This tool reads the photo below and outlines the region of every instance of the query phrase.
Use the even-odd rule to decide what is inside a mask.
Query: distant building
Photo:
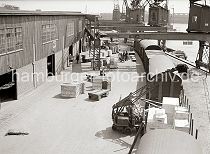
[[[18,7],[11,5],[6,4],[2,7],[0,7],[0,11],[11,10],[19,10],[19,7]]]
[[[111,13],[100,13],[100,18],[101,16],[100,20],[112,20],[112,18],[113,14]]]
[[[187,24],[188,24],[188,20],[189,14],[187,13],[175,13],[174,16],[174,23]],[[112,20],[112,15],[113,17],[112,13],[100,13],[101,18],[99,19],[102,20]],[[146,10],[145,13],[145,19],[144,17],[145,23],[148,23],[148,18],[149,14]],[[172,25],[173,19],[173,14],[172,15],[171,13],[169,18]]]

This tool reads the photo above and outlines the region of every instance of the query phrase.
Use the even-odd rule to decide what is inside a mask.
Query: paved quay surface
[[[32,92],[26,95],[19,100],[10,102],[2,105],[0,112],[0,154],[35,154],[39,153],[48,154],[92,154],[96,153],[105,154],[113,153],[120,154],[124,154],[128,152],[134,138],[134,135],[127,136],[111,130],[112,122],[111,115],[112,109],[112,105],[118,101],[120,97],[125,97],[132,91],[136,90],[138,80],[126,81],[126,79],[122,81],[115,79],[112,83],[112,90],[108,97],[103,98],[99,101],[89,101],[87,93],[90,89],[91,84],[87,82],[86,86],[88,91],[76,98],[64,99],[60,97],[60,84],[64,83],[61,81],[53,81],[45,83]],[[129,61],[124,63],[119,63],[119,69],[124,71],[111,71],[106,75],[115,77],[117,75],[128,74],[127,78],[131,77],[138,76],[136,69],[142,69],[140,62],[137,63]],[[77,67],[81,67],[80,72],[76,72],[78,76],[82,74],[82,68],[85,68],[85,73],[99,74],[99,72],[88,71],[88,64],[84,64],[84,66],[80,66],[80,64],[74,64],[72,68],[66,70],[62,73],[68,73]],[[9,129],[19,130],[23,130],[29,133],[29,135],[23,136],[4,136]],[[61,75],[56,77],[61,78]]]
[[[10,102],[3,104],[0,113],[0,154],[35,154],[39,153],[48,154],[70,154],[89,154],[96,153],[105,154],[109,153],[124,154],[128,152],[134,138],[134,135],[127,136],[111,130],[112,122],[111,115],[112,109],[112,105],[118,101],[120,97],[125,97],[132,91],[133,91],[145,84],[145,78],[140,75],[143,71],[143,67],[138,56],[137,57],[137,63],[131,62],[119,63],[119,71],[112,70],[106,74],[113,77],[120,76],[125,77],[125,80],[114,80],[112,83],[112,90],[108,97],[104,98],[96,102],[88,100],[87,93],[90,89],[91,83],[86,83],[87,91],[85,94],[79,96],[78,98],[64,99],[60,97],[60,86],[63,82],[60,80],[45,83],[32,92],[26,95],[19,100]],[[210,78],[204,74],[199,72],[195,68],[194,72],[198,72],[193,77],[197,81],[188,79],[183,82],[185,93],[189,101],[194,120],[194,130],[199,129],[198,137],[198,141],[202,147],[204,154],[210,154],[210,136],[209,107],[208,91],[210,91]],[[71,73],[73,72],[80,76],[87,74],[99,74],[99,72],[91,71],[90,66],[87,62],[86,64],[75,64],[71,67],[66,69],[63,74]],[[9,129],[24,130],[30,134],[26,136],[4,136]],[[134,77],[137,76],[141,76],[138,80],[131,80],[126,81],[126,78]],[[62,75],[58,75],[57,78],[61,79]],[[49,78],[51,81],[53,78]]]
[[[210,76],[205,74],[206,73],[201,72],[196,69],[191,68],[195,75],[183,82],[184,90],[185,90],[185,94],[189,100],[189,103],[191,107],[191,111],[193,115],[194,123],[194,137],[195,135],[195,130],[198,129],[198,141],[201,146],[203,150],[203,154],[210,154],[210,114],[209,116],[210,110],[210,105],[208,92],[210,89]]]

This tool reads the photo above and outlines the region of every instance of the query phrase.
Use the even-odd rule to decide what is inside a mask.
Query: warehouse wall
[[[32,91],[35,87],[34,88],[33,69],[33,65],[31,64],[28,65],[23,67],[16,70],[17,78],[17,97],[19,98],[28,92]]]
[[[23,49],[19,51],[16,51],[10,54],[4,53],[0,53],[0,75],[8,72],[8,65],[15,69],[17,69],[27,65],[33,62],[34,57],[37,60],[44,58],[53,53],[60,52],[63,48],[63,46],[67,47],[79,40],[83,37],[84,23],[84,16],[64,15],[65,16],[59,15],[44,15],[46,16],[38,15],[0,15],[0,28],[6,30],[7,27],[13,28],[18,27],[22,27],[23,45]],[[57,39],[55,40],[44,43],[42,41],[42,26],[46,24],[55,24],[57,28]],[[67,26],[69,22],[74,22],[74,33],[71,37],[66,35],[67,30]],[[33,44],[35,44],[36,55],[34,55]]]
[[[55,16],[46,15],[44,16],[22,15],[10,15],[6,16],[0,15],[0,28],[13,27],[22,27],[23,43],[23,50],[13,52],[9,54],[5,53],[0,53],[0,75],[8,72],[9,66],[16,69],[18,75],[17,86],[17,94],[18,98],[31,91],[42,84],[47,81],[47,57],[51,54],[55,53],[55,69],[57,75],[62,71],[62,60],[65,68],[67,65],[67,59],[69,52],[67,48],[73,44],[73,55],[75,56],[79,49],[79,40],[83,37],[84,33],[84,16],[61,16],[63,15]],[[56,41],[50,41],[47,43],[42,43],[42,24],[55,24],[57,28],[57,37]],[[74,35],[66,36],[67,28],[67,24],[74,21]],[[34,43],[34,48],[32,47]]]
[[[63,62],[62,57],[63,59],[62,55],[62,51],[58,51],[60,52],[55,53],[55,66],[56,74],[60,74],[61,71],[63,66],[62,67],[63,63],[62,65]]]
[[[40,60],[35,62],[35,75],[36,73],[35,78],[36,86],[39,86],[45,82],[46,82],[47,76],[47,58],[44,58]]]
[[[0,16],[0,26],[1,30],[4,30],[6,34],[6,29],[9,28],[13,29],[14,32],[14,28],[20,27],[22,28],[23,42],[23,47],[21,50],[8,54],[6,53],[7,50],[4,51],[6,52],[1,53],[0,54],[0,61],[5,61],[5,57],[7,59],[6,63],[2,63],[0,62],[1,69],[0,71],[0,75],[6,73],[7,73],[8,66],[10,66],[15,69],[17,69],[32,63],[33,59],[33,51],[32,47],[33,45],[34,27],[34,17],[32,16]],[[4,56],[5,55],[2,56],[1,54],[7,54]],[[3,39],[6,40],[6,39],[7,38]]]

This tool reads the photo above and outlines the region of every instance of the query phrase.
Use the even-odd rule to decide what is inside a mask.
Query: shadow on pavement
[[[81,63],[78,63],[78,64],[74,62],[73,64],[72,62],[72,73],[81,73],[82,72],[82,68]]]
[[[129,135],[122,134],[122,133],[117,131],[113,131],[111,127],[109,127],[104,130],[98,131],[95,135],[96,137],[112,142],[116,144],[118,144],[123,147],[125,148],[123,148],[115,151],[113,152],[118,152],[118,151],[126,149],[130,149],[132,143],[128,143],[121,138],[123,138]],[[132,134],[129,136],[133,136],[136,134]]]
[[[52,98],[61,99],[72,99],[74,97],[62,97],[61,94],[58,94],[56,95]]]
[[[91,100],[88,98],[87,98],[83,101],[90,102],[96,102],[96,103],[100,101]]]

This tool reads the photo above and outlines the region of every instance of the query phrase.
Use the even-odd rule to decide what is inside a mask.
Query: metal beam
[[[210,34],[202,33],[192,33],[174,32],[150,32],[132,33],[115,33],[109,32],[111,33],[106,33],[108,37],[117,38],[127,38],[144,39],[161,40],[195,40],[206,41],[210,42]]]
[[[167,27],[158,27],[144,26],[140,26],[136,24],[130,24],[128,25],[126,24],[118,26],[101,26],[100,24],[99,29],[100,30],[115,30],[126,31],[124,32],[128,31],[132,32],[143,31],[158,31],[165,32],[167,31]]]

